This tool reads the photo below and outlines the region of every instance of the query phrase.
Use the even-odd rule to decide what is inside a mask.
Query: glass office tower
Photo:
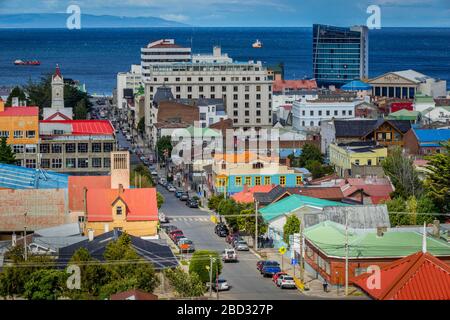
[[[319,86],[325,86],[334,85],[339,87],[355,79],[363,79],[368,78],[368,28],[365,26],[358,26],[346,28],[315,24],[313,27],[313,70],[314,76]]]

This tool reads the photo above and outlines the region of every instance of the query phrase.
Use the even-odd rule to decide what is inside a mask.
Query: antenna
[[[422,251],[423,253],[427,253],[427,236],[426,231],[427,233],[426,228],[426,222],[424,222],[423,237],[422,247]]]

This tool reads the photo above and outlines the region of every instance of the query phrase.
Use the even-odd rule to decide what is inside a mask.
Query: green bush
[[[192,256],[189,268],[189,273],[192,274],[194,273],[198,275],[200,279],[203,283],[208,283],[210,280],[210,270],[211,258],[215,259],[213,263],[212,272],[212,278],[214,283],[217,274],[220,275],[222,270],[222,265],[220,257],[218,253],[214,251],[200,250],[202,251],[196,251]]]

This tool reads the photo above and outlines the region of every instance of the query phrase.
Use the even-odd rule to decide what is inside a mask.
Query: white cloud
[[[179,22],[185,22],[189,20],[189,17],[185,15],[179,14],[164,14],[159,16],[161,17],[160,18],[167,20]]]

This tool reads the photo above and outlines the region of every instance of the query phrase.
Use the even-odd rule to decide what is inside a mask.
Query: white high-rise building
[[[132,65],[130,72],[122,72],[118,73],[117,78],[117,107],[120,109],[126,108],[127,104],[126,99],[124,95],[124,89],[132,89],[135,94],[143,84],[142,77],[142,70],[141,65]]]

